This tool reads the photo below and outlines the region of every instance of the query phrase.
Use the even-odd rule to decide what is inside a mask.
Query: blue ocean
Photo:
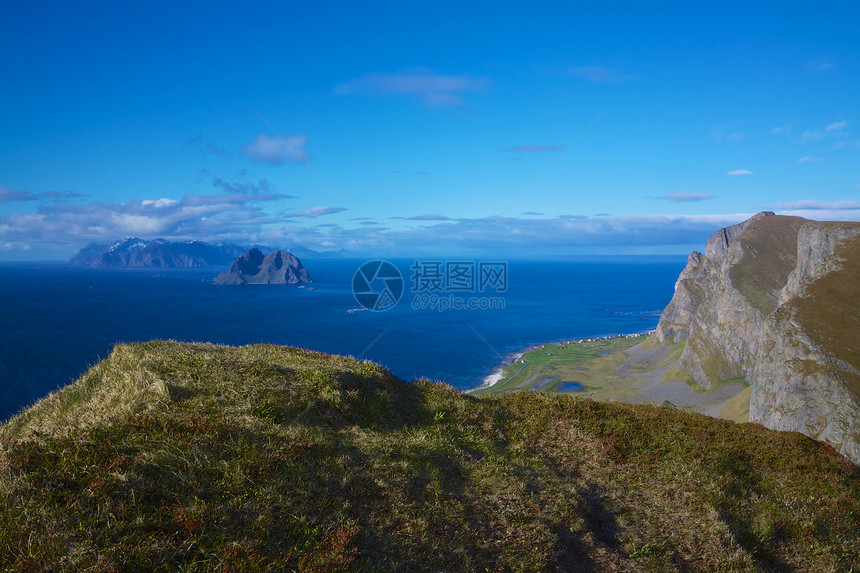
[[[601,257],[568,261],[507,261],[504,286],[496,283],[483,290],[456,291],[456,297],[477,308],[439,309],[440,301],[416,289],[414,260],[391,260],[403,275],[404,287],[400,301],[386,311],[362,311],[353,293],[353,277],[364,260],[303,260],[315,282],[306,288],[272,285],[229,286],[212,284],[220,269],[136,269],[110,270],[79,268],[59,263],[0,264],[0,421],[7,418],[52,391],[75,380],[92,364],[107,356],[115,343],[157,339],[210,342],[239,345],[263,342],[295,346],[365,358],[381,363],[405,381],[421,377],[442,381],[461,389],[477,386],[506,355],[527,345],[573,338],[643,332],[655,328],[660,313],[673,295],[673,286],[686,261],[685,257]]]

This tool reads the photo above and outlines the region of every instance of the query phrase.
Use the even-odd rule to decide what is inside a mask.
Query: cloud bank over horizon
[[[397,224],[384,226],[357,217],[346,207],[317,206],[272,216],[264,206],[296,198],[279,192],[265,179],[252,183],[213,179],[210,185],[220,192],[209,194],[189,193],[177,199],[168,197],[124,201],[74,202],[61,193],[42,196],[0,186],[0,200],[37,203],[36,211],[0,216],[0,251],[36,258],[65,258],[91,242],[102,243],[132,236],[150,239],[222,241],[244,244],[298,245],[320,251],[344,249],[369,256],[418,256],[424,254],[492,254],[533,257],[595,253],[645,253],[649,251],[684,254],[692,248],[701,248],[708,237],[719,229],[751,217],[756,211],[739,213],[677,214],[654,213],[630,216],[564,214],[552,216],[527,210],[522,216],[454,218],[438,213],[390,217]],[[810,199],[765,205],[763,210],[818,220],[860,221],[860,200],[825,201]],[[684,192],[655,197],[673,203],[696,203],[712,198],[709,194]],[[312,220],[344,214],[336,222],[306,226],[295,221],[305,219]]]
[[[272,217],[262,206],[293,197],[275,192],[265,179],[253,184],[232,183],[217,179],[211,184],[223,193],[185,195],[177,199],[165,197],[119,202],[105,201],[77,203],[56,200],[31,212],[0,216],[0,249],[34,255],[41,252],[67,257],[90,242],[104,243],[131,236],[149,239],[223,241],[246,244],[298,245],[320,251],[345,249],[370,256],[417,256],[423,254],[493,254],[535,257],[583,253],[644,253],[650,248],[662,252],[687,253],[691,245],[701,247],[712,232],[752,216],[755,212],[684,215],[654,213],[635,216],[587,216],[575,214],[548,216],[535,213],[508,217],[451,218],[439,213],[397,217],[399,226],[364,225],[344,207],[317,206]],[[835,201],[804,200],[771,205],[781,214],[803,216],[820,220],[860,220],[860,201]],[[305,226],[290,220],[333,216],[344,213],[339,222]],[[706,199],[695,194],[680,194],[659,198],[683,202]],[[30,197],[26,194],[6,192],[5,197]]]

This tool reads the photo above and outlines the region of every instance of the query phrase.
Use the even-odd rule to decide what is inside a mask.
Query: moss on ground
[[[757,571],[761,570],[846,571],[860,567],[860,471],[831,449],[798,433],[782,433],[665,408],[603,402],[527,391],[481,400],[426,381],[403,383],[375,364],[290,348],[260,345],[238,348],[200,344],[153,342],[121,346],[76,383],[43,401],[0,428],[0,570],[11,571],[554,571]]]

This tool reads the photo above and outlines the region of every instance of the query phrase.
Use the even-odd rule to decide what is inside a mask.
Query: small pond
[[[576,382],[562,381],[556,390],[566,392],[575,392],[584,390],[586,388],[581,384]]]

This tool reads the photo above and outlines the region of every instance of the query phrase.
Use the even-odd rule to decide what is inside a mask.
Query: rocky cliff
[[[705,390],[729,379],[742,379],[751,385],[750,420],[774,429],[799,431],[814,438],[827,441],[856,463],[860,463],[860,223],[823,223],[765,212],[737,225],[720,230],[708,240],[704,254],[694,251],[676,284],[674,297],[662,315],[656,334],[658,341],[685,342],[679,365]]]
[[[313,282],[308,272],[299,259],[292,254],[277,250],[265,255],[257,248],[252,248],[242,255],[235,259],[228,270],[220,274],[215,280],[215,284],[296,284]]]

